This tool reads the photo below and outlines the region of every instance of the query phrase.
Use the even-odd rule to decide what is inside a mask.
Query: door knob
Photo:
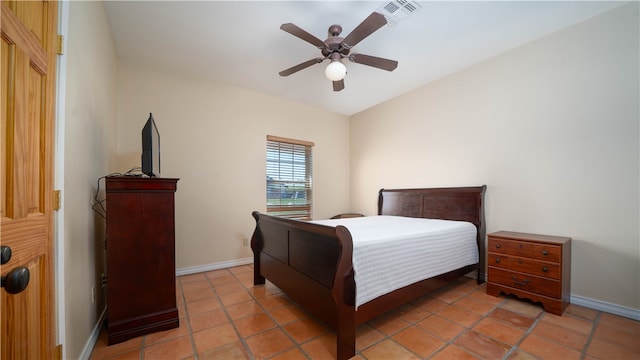
[[[12,255],[12,251],[10,247],[8,246],[2,245],[0,248],[0,265],[3,265],[10,261]]]
[[[16,294],[21,292],[26,289],[30,278],[30,274],[28,268],[21,266],[13,269],[5,276],[1,276],[1,286],[10,294]]]

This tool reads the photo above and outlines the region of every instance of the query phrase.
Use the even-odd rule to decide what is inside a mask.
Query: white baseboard
[[[192,274],[209,271],[223,269],[242,265],[253,264],[253,257],[249,258],[240,259],[234,260],[221,262],[217,263],[202,265],[192,267],[182,268],[176,270],[176,276]]]
[[[633,320],[640,321],[640,310],[627,307],[599,300],[583,297],[578,295],[570,294],[570,303],[588,308],[613,314],[632,319]]]
[[[80,360],[88,360],[90,357],[99,337],[102,325],[104,320],[106,316],[106,306],[102,312],[96,324],[79,357]]]

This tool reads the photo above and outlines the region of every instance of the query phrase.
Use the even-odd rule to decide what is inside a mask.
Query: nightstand
[[[571,238],[504,231],[500,231],[488,235],[488,273],[487,294],[498,296],[502,292],[541,303],[546,311],[560,316],[570,302]]]

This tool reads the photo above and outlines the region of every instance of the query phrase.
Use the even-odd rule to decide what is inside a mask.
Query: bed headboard
[[[450,220],[467,221],[475,224],[478,229],[484,228],[484,218],[483,197],[486,189],[486,185],[475,187],[440,188],[406,189],[383,189],[379,190],[378,209],[378,215],[393,215],[410,217],[444,219]]]

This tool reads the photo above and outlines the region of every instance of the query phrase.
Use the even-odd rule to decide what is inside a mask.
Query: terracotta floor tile
[[[302,345],[301,346],[304,352],[312,359],[336,359],[336,337],[334,333],[330,333],[319,337]]]
[[[220,300],[224,306],[227,306],[236,304],[247,301],[252,300],[252,299],[248,292],[244,290],[240,291],[238,291],[226,294],[220,295]]]
[[[508,310],[497,308],[486,317],[496,320],[505,322],[512,326],[513,326],[524,331],[528,330],[534,322],[535,319],[521,315]]]
[[[297,348],[293,348],[285,351],[275,356],[270,358],[269,360],[307,360],[307,358],[301,350]]]
[[[408,304],[401,307],[393,311],[393,313],[410,323],[415,323],[420,321],[426,318],[431,315],[431,312],[427,310],[423,307],[413,304]]]
[[[228,273],[227,274],[213,277],[209,277],[209,281],[214,287],[228,284],[237,283],[237,282],[236,278],[232,275]]]
[[[484,288],[482,289],[478,289],[472,292],[468,295],[466,296],[474,300],[489,303],[494,305],[498,305],[504,301],[504,297],[500,296],[498,296],[498,297],[486,294],[486,290]]]
[[[513,352],[509,355],[507,359],[510,360],[539,360],[538,358],[524,351],[518,349]],[[587,359],[582,359],[585,360],[589,360]]]
[[[385,338],[385,335],[379,331],[367,324],[362,324],[356,328],[356,350],[360,351],[361,350],[368,347],[377,342]]]
[[[212,327],[216,327],[224,324],[229,323],[229,321],[223,309],[219,308],[208,312],[197,314],[191,315],[189,319],[192,331],[196,332],[207,329]]]
[[[266,314],[257,314],[238,319],[233,322],[235,327],[240,335],[244,338],[248,337],[257,333],[276,327],[276,323]]]
[[[107,342],[107,336],[101,336],[97,341],[92,353],[91,358],[94,359],[105,359],[120,354],[126,353],[141,347],[143,338],[142,336],[130,339],[124,342],[123,342],[109,346]]]
[[[221,304],[217,299],[213,298],[214,299],[208,299],[196,301],[187,304],[186,308],[189,316],[193,316],[193,315],[211,311],[221,308]]]
[[[307,314],[297,306],[291,305],[287,305],[285,306],[279,307],[272,309],[269,313],[272,317],[278,324],[283,325],[299,319],[307,318]]]
[[[446,344],[445,342],[431,335],[420,327],[413,326],[401,331],[392,337],[392,339],[401,345],[410,350],[421,358],[425,358],[431,355]]]
[[[206,281],[207,279],[204,273],[197,273],[195,274],[183,275],[178,277],[180,281],[181,284],[183,285],[190,282],[201,281]]]
[[[640,358],[640,353],[632,351],[624,347],[618,345],[614,343],[597,339],[592,339],[587,350],[587,355],[600,359],[632,360],[636,360]]]
[[[247,360],[251,358],[248,353],[246,348],[242,342],[236,341],[213,349],[204,353],[200,354],[198,357],[199,360],[222,360],[220,359],[229,360]]]
[[[395,342],[391,340],[385,340],[363,351],[362,353],[366,358],[370,360],[383,359],[393,359],[397,360],[406,359],[418,359],[420,358],[402,346]]]
[[[411,324],[403,319],[388,313],[378,317],[370,321],[369,320],[369,324],[376,329],[384,334],[389,335],[393,334],[409,326]]]
[[[636,334],[616,328],[605,325],[601,323],[597,325],[596,330],[592,338],[613,343],[623,347],[627,349],[640,355],[640,334]]]
[[[193,338],[198,354],[204,353],[216,348],[239,340],[235,330],[231,324],[226,324],[217,327],[209,328],[205,330],[193,333]]]
[[[112,357],[108,357],[108,360],[139,360],[141,357],[141,349],[136,349],[122,354],[119,354]],[[90,359],[94,359],[93,357]]]
[[[186,320],[182,320],[179,322],[179,326],[180,327],[164,331],[160,331],[145,335],[144,340],[145,347],[148,346],[171,339],[176,338],[183,336],[189,335],[189,327]]]
[[[182,284],[182,292],[186,292],[195,290],[204,289],[204,288],[208,289],[212,288],[212,285],[205,279],[206,280],[188,282],[184,284]]]
[[[508,325],[505,323],[488,318],[484,318],[472,329],[479,333],[483,334],[510,346],[515,346],[525,333],[524,331]]]
[[[221,285],[215,286],[215,291],[219,296],[230,293],[240,291],[245,291],[244,287],[241,283],[237,282],[232,282],[234,283],[229,283]]]
[[[283,326],[287,333],[299,344],[320,336],[325,334],[330,331],[318,322],[314,320],[309,318],[304,319],[290,322]]]
[[[565,313],[570,314],[576,317],[579,317],[584,318],[588,320],[593,321],[597,318],[598,312],[598,311],[581,306],[573,304],[569,304],[565,311]]]
[[[280,294],[282,293],[282,291],[270,282],[266,282],[264,285],[260,285],[254,286],[250,289],[249,290],[253,295],[256,299],[271,295]]]
[[[536,319],[540,314],[544,312],[544,308],[539,304],[530,302],[526,299],[521,299],[513,297],[507,297],[499,306],[500,308],[514,312],[525,316],[531,318]]]
[[[536,357],[543,359],[560,359],[564,360],[579,359],[581,358],[581,353],[572,349],[560,345],[535,335],[528,335],[520,345],[519,348]]]
[[[435,360],[453,360],[451,359],[460,360],[475,360],[479,359],[477,356],[473,355],[461,348],[455,345],[451,344],[439,352],[430,359]]]
[[[465,327],[470,327],[482,319],[482,316],[472,312],[466,310],[454,304],[447,307],[437,312],[437,315],[454,322]]]
[[[264,308],[268,310],[279,307],[292,304],[291,300],[283,293],[277,293],[258,298],[257,300]]]
[[[615,315],[606,313],[602,313],[602,314],[598,323],[604,325],[628,332],[637,336],[640,336],[640,321],[635,321],[630,319]]]
[[[464,349],[485,359],[501,359],[505,356],[511,347],[472,330],[464,333],[455,339],[454,343]]]
[[[251,300],[227,306],[225,308],[230,318],[233,320],[252,315],[261,314],[265,312],[260,305],[254,300]]]
[[[594,324],[591,321],[580,318],[575,317],[569,314],[565,314],[562,316],[560,316],[548,313],[543,313],[545,314],[541,317],[541,321],[549,322],[572,330],[585,335],[589,335],[591,332]]]
[[[531,333],[571,348],[581,352],[586,344],[587,344],[588,336],[546,321],[539,321]]]
[[[176,338],[144,348],[144,359],[185,359],[194,355],[194,350],[189,336],[181,336],[183,337]]]
[[[540,305],[510,296],[495,297],[486,294],[486,283],[478,286],[473,278],[461,278],[444,287],[358,326],[356,330],[356,355],[352,360],[419,358],[432,359],[499,359],[518,360],[579,359],[587,360],[620,359],[640,359],[640,322],[575,305],[569,305],[562,316],[545,313]],[[282,360],[287,359],[336,359],[336,334],[291,301],[278,287],[268,281],[263,285],[253,286],[253,269],[250,264],[238,267],[176,277],[176,300],[180,324],[179,328],[147,334],[112,346],[106,344],[106,331],[102,330],[89,360],[196,359]]]
[[[417,325],[428,331],[433,334],[447,341],[451,341],[451,340],[465,329],[464,327],[441,317],[437,315],[433,315],[418,323]]]
[[[275,328],[248,338],[245,340],[251,352],[256,359],[264,359],[294,347],[293,343],[285,333],[281,329]]]
[[[468,297],[464,297],[454,303],[454,305],[458,306],[466,310],[473,312],[482,316],[486,315],[488,313],[495,308],[495,305],[484,302],[478,301]]]
[[[213,289],[209,287],[205,288],[199,288],[191,290],[186,290],[183,292],[185,301],[188,305],[191,302],[208,299],[215,299],[215,293]]]

